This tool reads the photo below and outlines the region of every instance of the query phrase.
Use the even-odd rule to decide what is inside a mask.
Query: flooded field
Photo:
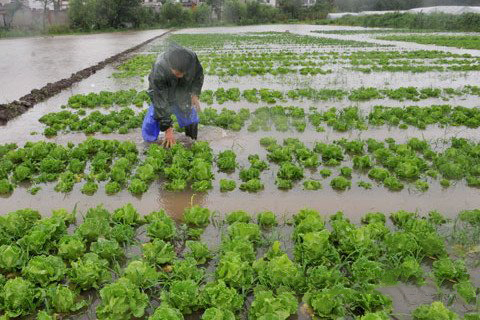
[[[131,55],[131,66],[111,65],[0,127],[2,165],[13,164],[2,176],[5,191],[0,196],[2,215],[23,208],[38,210],[43,217],[49,217],[53,209],[77,210],[79,223],[88,224],[87,210],[102,216],[99,204],[112,213],[130,202],[137,211],[132,226],[136,240],[124,242],[127,259],[114,257],[110,261],[114,279],[121,277],[129,259],[147,259],[140,245],[154,238],[171,242],[176,256],[188,257],[187,240],[200,239],[214,255],[199,265],[206,268],[206,275],[195,279],[180,273],[199,272],[196,266],[177,266],[179,260],[153,261],[160,278],[155,283],[169,289],[159,296],[154,286],[138,286],[152,298],[141,315],[116,314],[117,319],[148,318],[159,304],[167,309],[179,308],[187,319],[412,319],[435,319],[442,314],[429,310],[425,318],[411,315],[416,308],[439,300],[461,317],[479,312],[477,292],[480,285],[478,212],[480,180],[479,100],[480,51],[375,39],[378,33],[361,33],[362,29],[306,25],[257,26],[185,29],[147,45]],[[155,144],[143,142],[140,122],[149,102],[141,96],[148,85],[145,70],[171,39],[196,51],[205,69],[199,142],[189,151],[193,141],[177,131],[177,140],[186,146],[165,152]],[[82,39],[70,46],[75,37],[66,37],[61,46],[89,48],[108,47],[99,54],[76,53],[58,64],[47,64],[41,55],[21,55],[25,60],[17,75],[1,88],[0,101],[13,99],[52,78],[57,79],[164,31],[156,30],[133,35],[115,34]],[[195,294],[204,283],[222,279],[245,298],[241,306],[221,314],[222,304],[202,301],[191,305],[174,294],[173,281],[183,281],[177,294]],[[130,95],[138,102],[89,107],[73,103],[88,96],[99,101],[106,91],[112,99],[134,88]],[[229,212],[246,210],[256,222],[258,213],[272,211],[279,225],[256,230],[249,218],[229,218]],[[42,171],[53,154],[74,154],[89,150],[77,160],[83,168],[75,172],[69,159],[48,173]],[[63,319],[94,319],[96,306],[113,314],[91,288],[82,294],[96,301],[80,312]],[[464,258],[466,275],[439,275],[439,260],[446,264]],[[162,238],[147,230],[157,222],[176,224],[175,236]],[[252,260],[235,257],[249,248],[232,247],[235,239],[251,244],[255,251]],[[45,50],[63,50],[45,39],[21,39],[25,53],[35,40],[42,42]],[[415,275],[401,279],[398,265],[416,260]],[[459,295],[458,283],[467,286],[468,279],[476,289],[474,301]],[[219,160],[228,149],[234,152],[233,168],[224,171]],[[114,123],[109,129],[105,121],[121,112],[128,112],[128,124]],[[415,243],[413,249],[392,249],[404,233]],[[305,234],[320,236],[321,232],[329,233],[331,245],[318,239],[307,248]],[[119,226],[114,214],[108,221],[91,221],[110,225],[96,237],[112,239],[105,230]],[[140,178],[156,158],[162,159],[152,178]],[[74,126],[93,113],[100,121],[90,127]],[[128,163],[120,183],[116,180],[114,170],[122,161]],[[387,221],[372,221],[365,219],[367,213],[386,213]],[[333,269],[342,274],[339,278],[317,278]],[[164,209],[167,219],[162,214],[144,222],[141,217]],[[217,318],[202,316],[202,311],[216,306]],[[202,213],[199,207],[211,210],[203,224],[197,221]],[[449,221],[435,222],[432,212],[438,212]],[[30,167],[29,176],[24,179],[18,167]],[[226,180],[235,185],[232,191],[221,190]],[[290,278],[287,271],[304,275],[302,280]],[[471,210],[471,218],[458,218],[463,210]],[[367,274],[369,269],[388,270],[383,274]],[[201,170],[208,170],[207,178],[196,178]],[[412,212],[406,215],[388,216],[401,210]],[[34,153],[43,148],[51,150],[42,156]],[[252,291],[257,284],[264,289],[262,294]],[[318,212],[297,214],[306,207]],[[228,274],[234,266],[240,268],[237,275]],[[53,118],[51,126],[46,124],[46,114]],[[189,160],[178,168],[175,160]],[[286,280],[268,278],[268,272]],[[327,268],[314,276],[312,269]],[[189,209],[195,219],[187,220]],[[281,256],[283,265],[274,265]],[[282,296],[283,289],[293,295]],[[431,239],[422,244],[422,236]],[[274,249],[278,240],[282,249]],[[66,260],[68,268],[74,259]],[[113,182],[119,186],[112,192]],[[39,252],[52,253],[54,249]]]
[[[153,31],[110,33],[89,35],[57,36],[40,37],[16,39],[1,39],[0,44],[0,81],[1,85],[0,96],[0,103],[10,102],[49,82],[53,82],[69,76],[73,73],[90,66],[153,37],[161,34],[167,30],[151,30]]]

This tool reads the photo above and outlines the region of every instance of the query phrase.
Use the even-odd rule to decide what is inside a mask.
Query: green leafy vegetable
[[[338,177],[333,178],[330,183],[331,187],[336,190],[339,190],[344,191],[350,188],[351,188],[351,181],[348,180],[342,176],[338,176]]]
[[[146,260],[150,263],[156,265],[162,265],[173,261],[176,255],[172,244],[162,241],[164,240],[155,239],[151,242],[143,244],[143,254]]]
[[[189,279],[190,280],[185,280],[175,281],[171,284],[168,292],[163,291],[162,296],[162,300],[166,302],[170,305],[174,307],[179,309],[183,314],[190,314],[194,311],[199,307],[199,303],[198,296],[199,290],[198,286],[194,281]]]
[[[227,179],[221,179],[220,182],[220,191],[223,192],[227,192],[235,190],[236,186],[236,184],[235,180]]]
[[[201,318],[203,320],[236,320],[235,316],[231,311],[217,308],[210,308],[206,309]]]
[[[234,223],[235,222],[242,222],[247,223],[251,221],[251,215],[246,212],[242,210],[237,210],[239,211],[234,211],[228,214],[226,218],[227,223],[230,225]]]
[[[155,310],[154,314],[147,319],[149,320],[184,320],[184,318],[180,310],[177,309],[164,304],[161,305],[161,306],[156,309]]]
[[[249,311],[249,318],[254,319],[261,319],[262,317],[271,318],[285,320],[289,318],[291,315],[296,313],[298,308],[298,303],[293,293],[287,291],[279,293],[276,296],[272,291],[260,290],[256,290],[254,294],[254,299]]]
[[[48,287],[46,291],[46,296],[48,305],[56,312],[61,313],[65,313],[77,311],[84,307],[88,305],[85,300],[80,300],[78,294],[73,291],[66,286],[58,284],[59,285]]]
[[[237,312],[243,307],[244,299],[237,291],[236,289],[227,286],[223,280],[217,280],[219,281],[207,283],[203,289],[200,297],[201,305],[206,308],[209,307],[213,307],[218,308],[224,310],[229,310],[233,312]]]
[[[34,311],[39,302],[39,293],[32,283],[20,277],[16,277],[16,278],[8,280],[5,284],[0,294],[1,299],[3,302],[2,306],[6,316],[15,318],[16,317],[29,315]]]
[[[276,225],[277,225],[276,214],[270,211],[263,211],[265,212],[260,212],[257,216],[257,220],[259,225],[262,227],[272,227]]]
[[[154,267],[150,265],[143,261],[137,261],[133,261],[129,263],[124,272],[124,277],[130,280],[132,283],[141,288],[144,289],[150,288],[158,284],[160,276]]]
[[[142,317],[149,302],[148,296],[140,291],[128,278],[121,278],[111,284],[107,285],[102,289],[100,291],[101,302],[96,309],[96,312],[98,319],[123,319],[127,320],[133,317],[137,318]]]
[[[419,307],[412,312],[413,319],[418,320],[426,320],[437,319],[454,320],[459,318],[455,313],[449,310],[444,306],[442,302],[438,301],[434,301],[431,305],[423,305]]]
[[[189,252],[185,254],[185,257],[191,257],[195,259],[198,264],[205,264],[212,256],[211,252],[206,244],[198,241],[187,240],[186,242],[186,246],[189,250]]]
[[[195,205],[189,208],[186,208],[184,212],[184,221],[189,225],[191,225],[197,227],[204,227],[208,225],[210,217],[211,214],[209,209],[200,207]]]
[[[94,253],[88,253],[71,263],[71,267],[68,271],[68,277],[71,282],[83,290],[87,290],[92,288],[99,289],[101,285],[111,280],[112,276],[108,268],[109,264],[107,260],[102,259]]]
[[[40,285],[45,286],[52,282],[56,282],[62,280],[65,274],[66,274],[67,270],[65,263],[59,257],[53,256],[48,256],[42,255],[33,257],[22,270],[22,274],[29,280]]]

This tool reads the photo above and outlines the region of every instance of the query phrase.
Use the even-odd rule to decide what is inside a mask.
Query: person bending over
[[[197,111],[200,111],[200,105],[199,98],[202,88],[204,79],[203,68],[198,59],[197,55],[191,50],[175,45],[167,50],[166,52],[159,55],[155,63],[149,76],[149,86],[148,93],[151,99],[152,103],[144,119],[142,129],[142,134],[145,141],[157,141],[160,130],[166,133],[162,144],[167,148],[172,146],[175,142],[172,118],[172,114],[175,115],[180,127],[185,129],[185,134],[196,141],[197,137],[199,120]]]

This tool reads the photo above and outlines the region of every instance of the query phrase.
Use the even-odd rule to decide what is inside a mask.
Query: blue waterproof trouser
[[[191,108],[190,114],[186,116],[176,105],[173,109],[175,115],[177,119],[178,123],[181,128],[185,128],[185,134],[193,139],[197,139],[198,123],[199,121],[198,114],[195,109],[196,108]],[[149,142],[156,141],[161,130],[159,122],[154,118],[154,109],[153,105],[150,105],[144,118],[142,126],[142,135],[144,140]]]

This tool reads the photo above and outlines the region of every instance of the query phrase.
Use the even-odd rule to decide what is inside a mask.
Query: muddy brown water
[[[340,192],[333,191],[328,184],[328,179],[323,182],[324,188],[320,191],[303,191],[301,184],[287,192],[278,190],[273,181],[274,170],[269,170],[261,177],[266,186],[264,191],[254,194],[238,190],[225,194],[218,191],[218,181],[226,175],[217,172],[213,192],[193,196],[193,203],[200,204],[225,213],[232,210],[243,209],[253,212],[272,210],[280,214],[291,214],[304,207],[314,207],[327,214],[342,210],[350,217],[357,221],[359,216],[368,211],[380,211],[389,212],[395,208],[427,212],[436,208],[448,216],[453,216],[463,209],[480,207],[480,200],[477,189],[465,187],[463,182],[444,190],[436,182],[432,183],[429,192],[419,193],[407,188],[400,192],[390,192],[382,187],[376,187],[372,190],[364,190],[355,186],[351,190]],[[285,90],[297,87],[332,88],[352,89],[362,85],[378,87],[395,87],[415,85],[422,87],[460,87],[468,84],[475,85],[478,78],[477,72],[459,73],[447,72],[420,74],[382,72],[378,74],[365,74],[344,70],[335,74],[303,77],[296,75],[281,76],[220,78],[207,76],[204,89],[215,89],[219,87],[260,88],[266,87]],[[262,136],[274,136],[281,140],[287,137],[297,137],[308,145],[319,140],[331,141],[343,137],[352,139],[372,137],[378,139],[392,137],[401,142],[411,137],[417,137],[432,140],[454,137],[478,138],[477,131],[460,127],[443,129],[431,126],[426,130],[409,129],[405,131],[386,127],[343,133],[336,133],[329,129],[322,134],[309,129],[303,133],[292,132],[282,133],[276,131],[251,133],[245,129],[240,132],[230,132],[218,128],[204,127],[200,128],[200,139],[208,141],[216,152],[226,148],[233,148],[238,154],[239,161],[245,163],[248,155],[255,153],[265,156],[265,150],[259,146],[258,141]],[[76,204],[80,210],[102,202],[112,209],[130,201],[144,214],[162,207],[175,217],[180,218],[184,207],[190,204],[192,192],[173,193],[162,190],[160,181],[152,185],[149,192],[140,197],[133,197],[125,190],[114,196],[106,196],[101,185],[95,196],[87,196],[80,193],[81,184],[77,184],[70,194],[64,195],[53,191],[53,185],[47,185],[35,196],[28,194],[26,188],[17,188],[12,196],[0,199],[4,213],[16,209],[19,205],[37,207],[46,215],[50,208],[61,207],[71,208]],[[15,142],[22,146],[25,141],[37,141],[45,138],[40,134],[31,136],[32,132],[42,132],[44,127],[37,120],[46,113],[59,110],[72,94],[133,88],[144,89],[148,86],[144,78],[117,79],[110,76],[115,71],[114,66],[109,66],[58,95],[36,106],[23,115],[0,128],[0,143]],[[439,99],[429,99],[416,102],[406,101],[402,102],[385,99],[355,104],[349,101],[291,102],[290,105],[315,106],[320,109],[332,106],[341,107],[357,105],[366,111],[376,104],[400,106],[409,105],[449,104],[477,107],[478,97],[467,96],[455,98],[446,102]],[[205,28],[183,30],[179,33],[201,32],[286,31],[310,34],[310,28],[320,26],[275,25],[271,26],[253,26],[237,28]],[[138,129],[126,135],[95,135],[99,138],[134,140],[141,151],[145,147]],[[49,140],[57,143],[80,142],[87,138],[83,133],[68,133]],[[235,109],[246,107],[253,109],[263,105],[240,102],[212,106],[219,109],[225,107]],[[139,50],[146,53],[165,41],[160,39]],[[457,53],[457,49],[451,48],[451,52]],[[238,177],[238,171],[230,176]],[[290,103],[278,103],[285,106]],[[426,46],[432,49],[436,46]]]
[[[79,70],[86,68],[116,54],[167,31],[168,30],[156,30],[80,35],[50,36],[26,38],[4,39],[0,40],[0,103],[10,102],[28,93],[33,89],[42,87],[49,82],[60,80]]]
[[[323,189],[318,191],[304,191],[300,183],[291,191],[279,191],[274,183],[276,165],[260,176],[266,188],[258,193],[248,193],[237,190],[227,193],[220,193],[217,181],[228,176],[238,181],[238,168],[234,174],[215,173],[214,190],[204,194],[194,194],[190,191],[175,193],[162,190],[162,181],[154,182],[147,193],[140,197],[132,196],[126,189],[113,196],[105,195],[102,183],[94,196],[86,196],[80,192],[81,184],[77,184],[69,195],[53,191],[54,184],[44,185],[37,195],[30,195],[25,187],[18,187],[10,197],[0,197],[1,212],[4,213],[25,207],[35,208],[47,216],[53,208],[76,209],[81,213],[94,206],[104,204],[107,209],[115,209],[130,201],[143,215],[155,210],[164,209],[176,219],[180,220],[185,207],[195,203],[217,211],[220,217],[230,211],[242,209],[252,213],[268,210],[276,212],[282,222],[287,220],[301,208],[308,207],[317,209],[326,216],[341,210],[354,222],[359,222],[360,217],[368,211],[381,211],[387,213],[402,209],[414,211],[424,214],[432,210],[438,210],[449,217],[455,217],[460,210],[480,208],[479,189],[466,187],[464,183],[458,183],[447,189],[440,188],[438,181],[431,182],[430,189],[424,194],[407,187],[402,192],[389,192],[386,188],[376,186],[371,190],[364,190],[356,186],[356,181],[369,179],[363,175],[353,174],[352,189],[344,192],[334,191],[329,185],[329,179],[320,179],[318,172],[305,171],[306,175],[322,180]],[[352,89],[361,86],[388,87],[414,86],[423,87],[460,87],[466,85],[477,85],[478,72],[455,73],[451,72],[415,74],[386,72],[370,74],[342,70],[333,74],[306,77],[291,75],[284,77],[206,77],[204,89],[236,87],[244,89],[269,87],[284,90],[300,87]],[[257,153],[264,159],[267,152],[257,143],[262,136],[274,136],[280,141],[288,137],[297,137],[310,148],[316,140],[331,141],[344,137],[351,139],[383,138],[392,137],[401,142],[413,137],[424,138],[433,142],[452,137],[464,137],[478,141],[478,131],[459,127],[442,129],[432,126],[424,130],[410,129],[406,130],[384,127],[361,131],[355,130],[344,133],[337,133],[328,128],[323,134],[309,129],[304,133],[275,131],[250,133],[245,128],[238,133],[212,127],[200,127],[200,140],[208,141],[215,152],[231,148],[236,152],[241,166],[247,165],[247,155]],[[42,132],[44,127],[37,120],[48,112],[59,111],[72,94],[104,91],[113,91],[132,88],[145,89],[147,85],[143,78],[119,79],[113,78],[114,66],[109,66],[58,95],[42,103],[0,128],[0,143],[15,142],[21,146],[26,141],[36,141],[45,139],[41,134],[31,135],[32,132]],[[405,284],[380,289],[393,298],[395,319],[409,319],[408,315],[416,306],[438,299],[448,300],[446,296],[439,297],[435,286],[431,283],[422,287]],[[364,111],[377,104],[396,106],[443,104],[461,105],[469,107],[478,107],[478,97],[467,96],[453,99],[447,102],[437,99],[428,99],[417,102],[384,100],[355,103],[349,101],[303,102],[278,103],[284,105],[314,106],[325,108],[331,106],[342,107],[357,105]],[[296,25],[280,26],[276,25],[227,28],[189,29],[180,32],[209,32],[290,31],[309,35],[312,29],[322,28],[331,29],[337,27],[305,26]],[[95,135],[99,138],[127,140],[134,141],[140,151],[147,147],[138,129],[126,134]],[[57,143],[80,142],[88,137],[82,133],[66,133],[49,140]],[[210,226],[202,237],[212,249],[218,248],[220,230]],[[252,109],[264,105],[239,102],[212,106],[219,109],[225,107],[235,109],[246,107]],[[86,313],[71,318],[77,319],[93,319],[96,301]],[[419,46],[401,43],[401,49],[439,49],[434,46]],[[469,309],[456,300],[452,306],[455,311],[463,314]],[[285,241],[289,240],[291,229],[283,226],[279,232]],[[474,283],[480,286],[478,267],[470,270]],[[309,319],[301,306],[299,313],[289,319]],[[18,79],[24,79],[27,74],[21,74],[10,82],[22,87]],[[353,40],[378,41],[365,36],[357,37],[347,36]],[[140,50],[146,53],[163,39]],[[464,51],[448,47],[449,52],[459,53]],[[189,319],[198,319],[200,315],[194,315]],[[33,79],[37,71],[32,69]],[[2,83],[2,95],[5,88]]]

